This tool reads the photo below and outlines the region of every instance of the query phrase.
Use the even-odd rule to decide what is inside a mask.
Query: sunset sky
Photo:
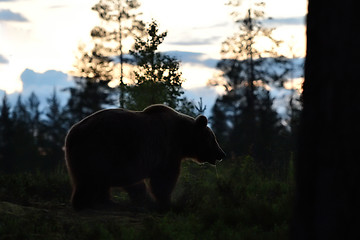
[[[53,77],[60,73],[63,80],[67,81],[66,74],[73,69],[76,51],[80,43],[86,43],[90,41],[90,30],[100,23],[97,14],[90,9],[99,0],[0,0],[0,90],[5,90],[9,93],[25,91],[26,84],[26,77],[32,75],[41,77],[42,81],[46,81],[48,75]],[[152,18],[158,22],[161,31],[168,31],[168,35],[161,47],[161,51],[174,51],[182,62],[182,69],[183,75],[186,80],[184,87],[188,89],[203,87],[210,78],[214,76],[214,65],[220,58],[221,43],[228,37],[232,35],[237,29],[230,15],[232,9],[225,5],[226,0],[184,0],[180,1],[168,0],[142,0],[140,11],[145,22],[150,22]],[[304,21],[307,10],[307,0],[266,0],[266,15],[273,18],[270,24],[276,28],[275,37],[284,40],[287,45],[293,48],[291,55],[304,58],[305,50],[305,26]],[[241,9],[247,9],[251,0],[243,0]],[[50,80],[52,84],[57,84],[55,80]]]

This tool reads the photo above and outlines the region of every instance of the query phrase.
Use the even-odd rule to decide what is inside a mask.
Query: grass
[[[288,177],[281,178],[265,174],[257,168],[251,156],[222,162],[217,168],[218,175],[214,167],[205,165],[199,166],[191,162],[183,162],[182,173],[173,195],[173,207],[171,211],[162,214],[142,209],[126,208],[120,211],[88,211],[77,213],[70,208],[68,201],[71,190],[68,177],[65,171],[60,170],[50,174],[38,173],[27,173],[0,176],[0,239],[146,239],[242,239],[287,239],[289,232],[289,224],[291,217],[293,186],[293,171],[290,166]],[[128,204],[126,195],[116,192],[115,199]]]

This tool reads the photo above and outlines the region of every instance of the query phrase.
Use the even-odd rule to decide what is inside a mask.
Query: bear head
[[[225,156],[224,152],[219,145],[213,132],[207,125],[208,121],[206,117],[200,114],[195,120],[194,136],[195,148],[195,160],[200,163],[204,163],[206,162],[215,165],[217,161],[221,161]]]

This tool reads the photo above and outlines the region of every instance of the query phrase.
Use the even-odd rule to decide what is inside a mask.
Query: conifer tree
[[[266,18],[263,9],[265,5],[262,3],[256,3],[243,14],[236,12],[232,13],[236,22],[239,26],[239,31],[225,41],[222,46],[222,52],[223,59],[219,61],[217,67],[223,72],[223,79],[214,80],[209,84],[225,86],[225,95],[218,97],[214,107],[212,119],[219,125],[215,128],[216,135],[222,136],[226,136],[228,151],[236,155],[251,154],[256,157],[258,155],[258,160],[262,162],[263,156],[269,156],[262,150],[267,149],[271,149],[271,138],[265,134],[270,133],[279,126],[279,120],[274,109],[272,107],[272,100],[266,87],[269,84],[282,81],[285,74],[288,70],[284,60],[283,56],[277,54],[274,49],[282,43],[276,40],[271,36],[274,29],[264,27],[262,20]],[[266,39],[273,45],[268,49],[260,49],[255,45],[259,39]],[[272,59],[276,59],[278,71],[271,71],[271,65],[270,61],[276,61]],[[239,1],[234,0],[228,3],[231,7],[236,7],[240,5]],[[221,128],[220,132],[228,128],[226,133],[217,132],[216,128]]]
[[[70,122],[70,126],[80,120],[96,111],[103,109],[104,106],[108,105],[112,105],[113,102],[111,98],[112,89],[109,88],[106,81],[96,81],[93,79],[78,78],[74,78],[76,83],[76,87],[71,87],[67,89],[70,93],[70,96],[67,102],[65,115],[66,114]]]
[[[182,96],[184,92],[182,88],[183,79],[179,70],[180,64],[178,60],[165,54],[159,52],[158,49],[159,45],[163,42],[167,34],[167,32],[159,33],[157,22],[153,21],[147,29],[147,35],[145,39],[139,38],[136,39],[135,48],[131,53],[135,60],[137,65],[137,70],[135,70],[135,84],[128,87],[127,90],[127,107],[131,109],[141,110],[149,105],[159,103],[165,104],[173,108],[182,108],[186,111],[193,109],[193,106]]]
[[[22,100],[21,94],[19,95],[16,103],[12,112],[13,130],[11,137],[14,145],[13,146],[11,155],[13,159],[9,159],[11,162],[11,168],[10,172],[28,171],[32,171],[40,167],[41,163],[37,143],[35,138],[31,129],[31,117],[30,113],[27,109],[27,105]]]
[[[11,107],[8,101],[6,93],[4,94],[0,108],[0,172],[4,173],[8,173],[13,171],[14,151],[14,145],[13,136],[14,126],[11,117]]]
[[[29,120],[28,124],[29,126],[29,130],[32,135],[33,136],[35,141],[37,142],[39,137],[39,133],[41,125],[40,117],[41,113],[39,108],[40,106],[40,102],[38,98],[34,92],[31,92],[31,93],[28,99],[27,100],[25,107],[28,112],[29,116]]]
[[[124,80],[124,65],[133,61],[127,56],[132,43],[131,39],[137,35],[141,36],[145,26],[143,22],[137,19],[140,14],[137,10],[141,4],[136,0],[101,0],[91,9],[97,12],[101,22],[100,26],[96,26],[91,30],[91,35],[93,42],[93,46],[91,51],[87,51],[83,45],[79,49],[81,54],[76,63],[77,70],[76,75],[86,79],[96,79],[97,82],[102,81],[110,82],[115,81],[119,84],[120,98],[119,96],[120,107],[123,107],[123,101],[125,88],[126,84]]]
[[[62,108],[60,101],[57,95],[56,89],[54,88],[53,92],[49,98],[47,98],[47,106],[45,110],[45,118],[43,121],[43,128],[44,140],[42,145],[44,149],[43,149],[46,155],[46,168],[52,168],[56,167],[63,162],[64,157],[64,153],[62,149],[64,145],[64,141],[66,133],[69,127],[67,124],[67,119]]]

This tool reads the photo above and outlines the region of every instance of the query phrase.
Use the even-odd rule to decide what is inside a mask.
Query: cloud
[[[52,92],[53,88],[56,87],[59,91],[66,87],[73,86],[73,82],[68,80],[70,78],[67,74],[60,71],[53,70],[49,70],[43,73],[39,73],[34,71],[30,69],[25,69],[21,75],[21,79],[23,83],[23,93],[25,94],[29,93],[29,94],[33,91],[37,93],[47,95]]]
[[[195,64],[200,65],[205,67],[214,68],[219,60],[220,59],[215,59],[207,57],[207,55],[203,53],[197,52],[177,51],[163,51],[165,52],[160,52],[162,53],[175,58],[180,61],[184,64],[188,63],[191,64]],[[128,54],[125,54],[124,57],[125,62],[129,63],[130,64],[136,64],[134,59],[132,55]],[[111,60],[115,63],[119,63],[119,57],[117,56],[113,56]]]
[[[213,37],[204,39],[195,39],[188,41],[190,40],[182,40],[178,41],[168,42],[168,44],[173,45],[183,45],[187,46],[200,45],[206,45],[211,44],[218,41],[221,37],[219,36],[215,36],[217,37]]]
[[[0,64],[8,64],[9,63],[8,59],[7,59],[3,56],[0,54]]]
[[[221,23],[217,23],[212,25],[204,26],[195,27],[192,29],[197,30],[206,30],[211,29],[213,30],[215,28],[222,28],[227,27],[231,24],[228,22],[219,22]]]
[[[214,68],[219,60],[207,57],[206,54],[197,52],[176,51],[175,51],[168,51],[164,53],[170,56],[172,56],[176,58],[180,61],[184,63],[187,63],[200,65],[211,68]]]
[[[67,74],[60,71],[53,70],[49,70],[43,73],[39,73],[34,71],[30,69],[25,69],[21,75],[21,79],[23,83],[23,90],[21,94],[23,100],[25,101],[30,95],[33,91],[39,99],[41,104],[40,107],[42,110],[46,105],[46,99],[49,98],[55,88],[58,96],[62,104],[64,105],[69,97],[69,93],[66,91],[61,91],[65,88],[72,86],[74,86],[74,82],[69,80],[70,78]],[[9,99],[12,105],[16,103],[16,100],[19,94],[18,93],[14,93],[9,95]]]
[[[66,8],[69,6],[65,5],[53,5],[48,8],[50,9],[57,9]]]
[[[0,21],[10,21],[23,22],[27,22],[28,20],[23,16],[19,13],[15,13],[8,9],[0,9]]]
[[[305,25],[306,20],[306,16],[299,16],[297,17],[279,18],[272,18],[264,21],[265,24],[273,26],[277,26],[292,25],[290,26],[299,25]]]

